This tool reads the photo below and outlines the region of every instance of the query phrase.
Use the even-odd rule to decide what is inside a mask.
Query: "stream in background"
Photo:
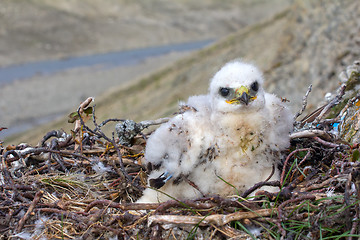
[[[201,49],[211,44],[215,40],[198,41],[160,46],[137,49],[84,56],[55,60],[41,61],[16,65],[0,68],[0,88],[18,81],[25,82],[29,79],[39,76],[44,76],[48,79],[54,75],[74,69],[81,68],[86,71],[92,72],[94,68],[104,70],[108,70],[116,68],[129,66],[133,67],[140,66],[143,61],[156,57],[163,56],[173,53],[189,52]],[[11,122],[1,121],[1,114],[8,114],[0,111],[0,127],[8,127],[8,129],[0,132],[0,140],[12,135],[23,132],[33,127],[50,122],[60,116],[64,116],[64,112],[59,110],[56,114],[52,113],[35,117],[27,117],[25,112],[19,113],[20,117]],[[19,98],[14,94],[13,98]],[[33,89],[28,89],[29,93]],[[126,81],[131,81],[131,78]]]
[[[199,41],[183,43],[137,49],[114,52],[69,58],[57,60],[42,61],[11,66],[0,68],[0,86],[11,82],[15,80],[30,78],[35,75],[40,74],[46,75],[47,74],[52,74],[73,68],[84,67],[89,67],[97,65],[101,65],[105,68],[109,68],[133,64],[137,64],[147,58],[159,56],[174,52],[192,51],[200,49],[212,43],[215,40],[202,40],[204,41]]]

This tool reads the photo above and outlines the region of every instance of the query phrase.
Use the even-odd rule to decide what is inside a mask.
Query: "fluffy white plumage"
[[[160,192],[148,187],[138,202],[162,202],[170,199],[167,195],[177,199],[196,198],[200,197],[204,194],[219,194],[223,196],[233,195],[237,192],[231,185],[235,186],[240,193],[256,183],[268,179],[275,165],[275,173],[270,180],[279,179],[279,173],[276,166],[279,161],[280,152],[289,146],[289,134],[292,128],[293,119],[292,115],[278,97],[263,91],[263,74],[253,65],[236,60],[227,64],[216,74],[211,81],[208,95],[194,96],[189,98],[186,105],[190,108],[159,127],[148,139],[145,155],[145,161],[152,166],[153,170],[149,177],[149,185],[160,190]]]

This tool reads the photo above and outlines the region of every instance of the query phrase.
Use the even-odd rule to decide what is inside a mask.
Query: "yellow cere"
[[[235,94],[235,98],[234,98],[230,100],[226,100],[225,99],[226,103],[231,104],[238,104],[240,103],[238,99],[236,98],[240,97],[245,91],[248,95],[249,93],[249,89],[247,87],[243,86],[239,87],[241,88],[236,89]],[[251,99],[249,100],[254,100],[258,97],[254,96],[249,98]]]
[[[236,90],[235,92],[236,96],[241,96],[245,91],[248,95],[249,91],[248,88],[244,86],[239,87],[241,88],[236,89]]]

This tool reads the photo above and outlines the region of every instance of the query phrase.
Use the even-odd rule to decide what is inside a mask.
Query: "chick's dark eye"
[[[259,87],[259,85],[257,81],[256,81],[252,83],[250,87],[251,87],[251,90],[256,91],[254,92],[258,91]]]
[[[219,92],[221,96],[225,97],[229,95],[230,91],[230,89],[228,88],[220,88]]]

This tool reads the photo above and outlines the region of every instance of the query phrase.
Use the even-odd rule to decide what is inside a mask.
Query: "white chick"
[[[263,75],[255,66],[236,60],[226,64],[211,80],[209,94],[190,97],[187,103],[189,110],[183,112],[158,128],[148,139],[145,154],[145,162],[152,167],[148,183],[150,187],[146,189],[138,202],[162,202],[172,198],[179,199],[198,198],[208,194],[218,194],[222,196],[227,196],[242,192],[259,182],[267,179],[275,168],[275,171],[270,180],[279,180],[279,172],[276,166],[280,161],[280,152],[286,149],[289,145],[289,137],[293,124],[293,116],[281,100],[274,95],[264,92],[263,85]]]

